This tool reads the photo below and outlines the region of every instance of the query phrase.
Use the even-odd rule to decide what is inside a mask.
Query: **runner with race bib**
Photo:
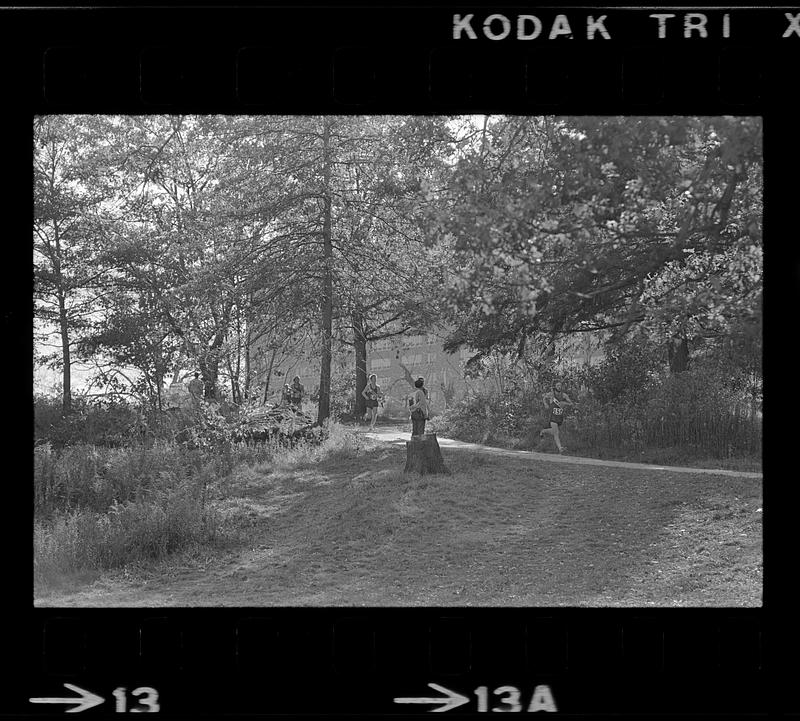
[[[543,395],[543,402],[545,407],[549,412],[549,427],[540,431],[539,435],[540,439],[545,434],[552,435],[559,453],[564,453],[566,449],[562,446],[560,434],[562,425],[564,421],[566,407],[575,405],[567,393],[563,390],[561,382],[556,382],[551,391]]]

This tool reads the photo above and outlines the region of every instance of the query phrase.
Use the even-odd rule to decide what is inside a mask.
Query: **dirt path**
[[[657,465],[652,464],[605,460],[593,458],[532,451],[507,449],[466,442],[439,436],[437,439],[440,446],[447,449],[477,451],[507,457],[522,457],[547,462],[634,469],[653,471],[664,471],[697,474],[709,474],[758,479],[762,479],[762,473],[731,470]],[[365,431],[365,435],[374,439],[395,444],[404,443],[410,439],[410,431],[402,425],[377,427],[375,431]]]

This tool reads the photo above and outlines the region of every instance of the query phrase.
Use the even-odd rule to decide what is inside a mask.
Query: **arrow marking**
[[[103,703],[105,699],[90,692],[68,683],[62,684],[70,690],[79,694],[80,697],[63,698],[51,697],[41,697],[29,698],[29,702],[34,703],[48,703],[79,704],[73,708],[67,709],[64,712],[80,712]]]
[[[429,683],[428,686],[442,693],[446,694],[446,697],[408,697],[394,698],[395,703],[443,704],[439,708],[429,709],[433,712],[444,712],[462,705],[469,702],[469,698],[434,683]]]

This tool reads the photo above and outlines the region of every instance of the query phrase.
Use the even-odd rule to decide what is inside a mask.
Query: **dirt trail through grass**
[[[86,588],[37,599],[36,605],[71,606],[563,606],[759,606],[761,601],[761,474],[712,474],[702,470],[659,470],[634,464],[578,461],[589,460],[442,442],[443,456],[453,472],[451,476],[403,476],[405,449],[396,429],[383,429],[374,438],[365,433],[359,456],[337,456],[285,470],[259,466],[238,473],[220,489],[219,509],[237,519],[246,543],[211,557],[181,556],[154,570],[108,574]]]
[[[480,451],[496,455],[511,457],[526,457],[541,461],[583,465],[638,469],[650,471],[658,470],[682,473],[724,475],[728,476],[761,479],[763,473],[733,470],[660,465],[608,460],[570,455],[563,455],[493,447],[441,437],[437,439],[441,447],[462,450]],[[366,435],[382,441],[392,443],[403,443],[410,439],[410,432],[400,425],[379,427]]]

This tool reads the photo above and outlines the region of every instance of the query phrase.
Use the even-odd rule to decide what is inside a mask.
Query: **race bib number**
[[[556,406],[555,405],[552,409],[552,415],[559,417],[563,415],[563,408]]]

